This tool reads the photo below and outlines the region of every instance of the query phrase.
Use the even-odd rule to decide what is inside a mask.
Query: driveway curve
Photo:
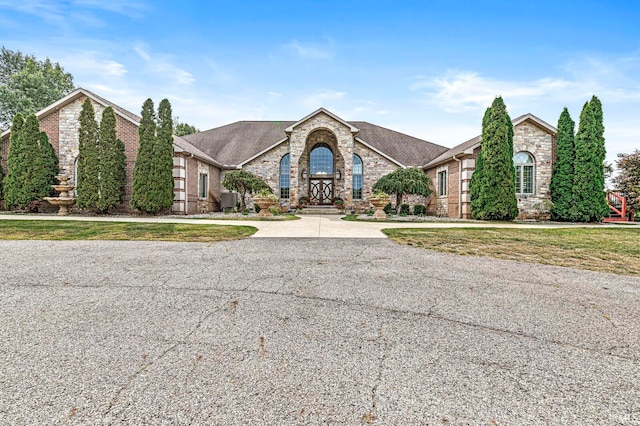
[[[91,241],[0,241],[0,424],[99,423],[244,425],[249,424],[638,424],[640,420],[640,279],[585,271],[431,252],[376,239],[251,239],[213,244]]]

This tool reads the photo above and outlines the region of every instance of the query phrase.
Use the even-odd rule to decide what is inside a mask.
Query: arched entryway
[[[333,151],[329,145],[325,143],[318,143],[312,147],[309,156],[309,169],[310,173],[309,180],[309,196],[311,204],[325,205],[329,205],[333,203],[335,183],[334,180],[335,160]]]

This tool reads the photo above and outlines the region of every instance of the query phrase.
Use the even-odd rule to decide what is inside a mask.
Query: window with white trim
[[[527,152],[522,151],[515,154],[513,158],[515,170],[515,188],[517,194],[534,194],[534,180],[535,162],[532,156]]]
[[[199,173],[199,184],[198,195],[200,199],[204,199],[208,198],[208,188],[209,178],[207,173]]]
[[[437,195],[440,196],[446,196],[447,194],[447,187],[448,173],[446,169],[442,170],[437,172]]]

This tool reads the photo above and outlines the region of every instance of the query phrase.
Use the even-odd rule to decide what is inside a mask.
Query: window
[[[199,176],[199,191],[198,195],[200,199],[204,199],[208,198],[208,184],[209,180],[208,175],[207,173],[200,173]]]
[[[442,170],[437,173],[437,187],[438,189],[437,194],[439,196],[446,196],[447,194],[447,170]]]
[[[314,176],[317,175],[333,175],[334,171],[334,164],[333,153],[327,144],[317,144],[310,153],[310,175]]]
[[[534,167],[535,163],[533,158],[528,152],[518,152],[513,158],[515,169],[515,183],[516,193],[521,194],[534,194]]]
[[[363,177],[363,164],[362,160],[359,156],[354,154],[353,157],[353,177],[352,181],[353,191],[353,197],[351,198],[358,200],[362,199]]]
[[[280,198],[287,199],[290,197],[290,154],[285,154],[282,158],[280,162],[280,176],[279,180],[280,186]]]

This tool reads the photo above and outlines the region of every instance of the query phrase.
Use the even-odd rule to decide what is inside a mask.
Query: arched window
[[[333,153],[327,144],[317,144],[312,150],[310,154],[310,175],[314,176],[319,175],[326,175],[330,176],[333,175],[334,169]]]
[[[363,164],[362,160],[358,155],[354,154],[353,157],[353,181],[352,179],[353,187],[353,199],[357,200],[362,199],[363,177]]]
[[[516,174],[515,181],[516,193],[521,194],[534,194],[534,172],[535,162],[532,156],[526,152],[518,152],[513,158]]]
[[[285,154],[282,158],[280,162],[280,176],[279,180],[280,186],[280,198],[288,199],[290,196],[290,154]]]

